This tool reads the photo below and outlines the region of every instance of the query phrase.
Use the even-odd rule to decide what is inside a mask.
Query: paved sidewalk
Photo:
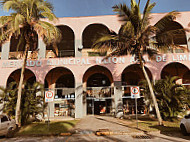
[[[116,118],[107,116],[86,116],[85,118],[81,119],[81,121],[76,125],[74,129],[78,131],[84,131],[85,134],[85,130],[87,132],[95,132],[99,130],[100,129],[109,129],[109,131],[116,132],[124,132],[129,133],[131,129],[131,128],[127,126],[127,125],[120,122]]]
[[[4,138],[0,138],[0,142],[52,142],[190,142],[190,136],[184,136],[180,133],[173,134],[175,133],[164,135],[166,134],[160,134],[159,132],[155,132],[148,135],[141,131],[136,130],[135,127],[133,128],[127,126],[127,124],[122,123],[123,121],[112,117],[104,116],[88,116],[82,119],[81,119],[79,123],[77,124],[73,130],[73,131],[77,132],[77,133],[70,136],[63,136],[42,137],[17,137],[9,139]],[[126,132],[126,134],[124,135],[114,135],[100,136],[96,136],[94,133],[100,129],[109,129],[110,131],[117,132]],[[137,135],[146,136],[150,136],[150,138],[145,139],[134,137],[136,138],[132,137]],[[135,130],[136,132],[133,131]]]

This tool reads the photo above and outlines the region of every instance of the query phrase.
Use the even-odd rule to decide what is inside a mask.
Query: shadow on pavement
[[[108,120],[102,118],[96,117],[96,119],[97,119],[108,122],[118,124],[116,125],[120,125],[128,128],[135,129],[141,131],[145,133],[146,133],[148,132],[141,129],[134,127],[129,126],[125,124],[123,124],[116,122]]]
[[[155,128],[159,130],[161,132],[159,133],[167,136],[170,136],[178,138],[187,139],[185,140],[190,140],[190,133],[188,136],[184,136],[181,132],[180,128],[179,127],[175,127],[163,126],[150,126],[150,128]],[[173,132],[174,131],[176,132]]]
[[[188,140],[190,140],[190,136],[184,136],[182,135],[179,127],[175,127],[159,126],[150,126],[151,128],[155,128],[159,130],[160,132],[160,134],[162,134],[166,136],[170,136],[168,137],[161,137],[163,136],[159,135],[148,134],[148,132],[138,128],[129,126],[127,124],[123,124],[116,122],[108,120],[101,118],[97,117],[95,118],[103,121],[107,121],[108,122],[117,124],[125,127],[134,129],[144,132],[144,134],[149,135],[147,136],[151,136],[155,138],[157,137],[158,138],[162,138],[160,139],[167,140],[177,142],[181,142],[181,140],[175,140],[171,138],[168,138],[170,137],[174,137],[183,139]],[[171,133],[170,130],[176,130],[176,133]],[[167,128],[167,132],[166,130]]]

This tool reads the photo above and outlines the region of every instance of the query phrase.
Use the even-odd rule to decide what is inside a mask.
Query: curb
[[[71,133],[60,133],[60,136],[71,136],[73,134]]]
[[[142,132],[124,132],[126,131],[122,132],[118,132],[108,131],[110,130],[106,131],[98,130],[100,131],[96,131],[95,134],[95,135],[99,136],[114,135],[140,135],[144,134],[149,135],[160,134],[160,131],[152,132],[146,132],[148,133]]]

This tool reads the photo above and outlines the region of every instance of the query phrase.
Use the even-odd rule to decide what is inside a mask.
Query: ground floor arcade
[[[115,57],[104,60],[98,57],[84,58],[66,58],[41,60],[33,61],[35,60],[28,61],[24,79],[26,82],[31,84],[37,81],[43,83],[46,90],[53,90],[55,95],[54,102],[49,103],[50,117],[69,117],[82,118],[83,116],[96,114],[97,115],[112,115],[120,109],[124,109],[125,113],[130,114],[135,113],[135,103],[130,97],[130,86],[139,86],[140,81],[144,80],[144,76],[138,63],[135,62],[131,56],[126,56],[122,57]],[[181,58],[190,56],[187,54],[168,54],[166,55],[159,55],[154,61],[146,60],[145,68],[148,74],[149,78],[153,81],[163,78],[166,76],[178,76],[179,78],[177,82],[181,84],[190,85],[190,70],[189,72],[190,63],[189,58]],[[1,80],[0,85],[6,87],[10,82],[14,81],[18,82],[20,77],[20,69],[22,64],[20,60],[15,60],[3,61],[0,61],[0,76]],[[146,113],[143,101],[143,95],[138,101],[139,106],[138,109],[138,113]]]

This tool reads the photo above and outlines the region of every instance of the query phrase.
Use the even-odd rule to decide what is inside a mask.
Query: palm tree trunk
[[[21,113],[20,109],[21,103],[21,97],[23,84],[24,78],[24,73],[26,65],[27,58],[28,54],[29,44],[26,44],[26,46],[23,57],[23,64],[22,66],[20,79],[18,89],[18,95],[17,99],[16,108],[15,117],[16,123],[18,126],[19,128],[21,125],[21,118],[20,120],[21,116],[20,118]]]
[[[158,125],[163,125],[162,117],[161,117],[158,105],[155,94],[154,93],[151,82],[150,81],[149,77],[145,69],[144,65],[140,51],[139,52],[139,57],[140,65],[144,74],[146,80],[148,84],[150,92],[153,102],[156,112],[156,113],[158,120]]]
[[[163,125],[162,117],[161,117],[158,105],[156,98],[156,96],[154,94],[152,86],[148,75],[146,71],[143,63],[141,59],[140,62],[140,64],[145,77],[145,78],[147,81],[149,88],[151,96],[153,100],[154,105],[156,112],[158,120],[158,124],[161,125]]]

